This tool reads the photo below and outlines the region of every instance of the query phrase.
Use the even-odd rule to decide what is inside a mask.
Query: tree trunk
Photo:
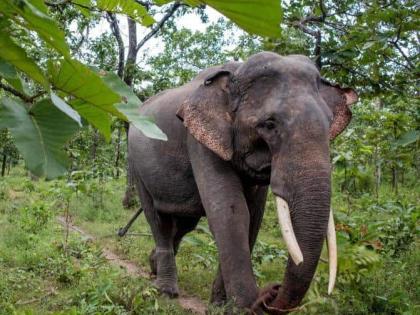
[[[402,186],[404,186],[405,178],[404,174],[405,175],[404,169],[402,169],[401,172],[401,182]]]
[[[377,164],[376,162],[375,169],[375,187],[376,197],[378,200],[379,196],[379,193],[381,181],[381,167],[378,162]]]
[[[91,151],[92,160],[95,161],[96,159],[97,154],[97,150],[99,139],[98,129],[97,131],[95,128],[93,136],[93,142],[92,146]]]
[[[381,166],[379,162],[379,152],[378,147],[375,148],[374,159],[374,165],[375,169],[374,173],[375,179],[375,189],[376,199],[380,198],[379,197],[379,192],[381,181]]]
[[[396,166],[392,167],[392,188],[395,194],[398,194],[398,171],[396,167],[394,167]]]
[[[126,168],[127,174],[126,189],[124,197],[122,201],[122,204],[125,209],[127,209],[137,205],[135,184],[133,176],[127,159]],[[129,124],[125,122],[125,127],[127,143],[128,145],[128,140]],[[127,144],[127,154],[129,149]]]
[[[13,158],[11,157],[9,157],[7,165],[7,175],[11,174],[10,173],[11,167],[13,160]]]
[[[136,23],[132,19],[128,18],[129,41],[129,45],[126,64],[125,71],[124,79],[125,83],[131,87],[133,83],[133,78],[134,70],[137,54],[137,38]],[[128,160],[126,164],[127,176],[127,184],[125,193],[124,197],[122,201],[123,207],[127,209],[137,204],[135,189],[134,180],[130,171],[128,162]],[[127,145],[128,143],[129,123],[124,121],[124,126],[126,133]],[[127,152],[128,150],[128,144],[127,146]]]
[[[121,153],[121,126],[118,126],[117,146],[117,149],[115,163],[116,174],[116,178],[119,178],[120,175],[119,164]]]
[[[5,175],[6,166],[7,156],[5,152],[4,151],[3,154],[2,165],[1,176],[4,177]]]

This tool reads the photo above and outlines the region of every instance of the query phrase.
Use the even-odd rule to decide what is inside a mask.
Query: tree
[[[64,143],[86,122],[96,127],[106,139],[110,138],[111,115],[132,123],[148,136],[164,140],[166,137],[150,119],[136,114],[135,109],[140,102],[134,93],[112,72],[92,69],[75,59],[71,52],[64,33],[50,13],[47,6],[61,13],[68,6],[75,6],[85,18],[95,17],[102,12],[106,12],[119,45],[118,29],[115,14],[126,14],[129,18],[130,42],[125,67],[122,62],[124,56],[120,45],[118,73],[129,86],[132,82],[132,72],[138,50],[143,45],[143,41],[136,43],[136,22],[149,26],[156,22],[148,12],[151,2],[112,0],[79,0],[59,1],[23,0],[17,1],[7,0],[0,3],[0,24],[4,30],[0,36],[0,88],[7,94],[13,96],[1,98],[0,117],[0,128],[8,128],[11,132],[16,144],[31,171],[37,175],[52,178],[62,174],[68,164],[68,160],[61,149]],[[257,3],[253,1],[232,1],[225,4],[210,0],[202,2],[212,5],[250,31],[267,35],[275,35],[279,32],[278,25],[282,16],[278,2],[265,0]],[[30,140],[20,136],[25,132],[22,123],[32,129],[34,136]],[[152,28],[149,37],[156,33],[165,21],[165,17]],[[174,2],[168,12],[168,19],[181,4]],[[195,6],[203,3],[190,0],[185,3]],[[83,36],[74,47],[78,49],[83,43]],[[31,154],[33,147],[42,149],[36,154]],[[32,38],[24,43],[17,40],[21,38]],[[28,81],[27,88],[22,81],[23,75]],[[60,137],[53,137],[58,130],[62,132]],[[51,121],[55,121],[55,127],[48,126]],[[169,1],[154,1],[160,5]],[[37,48],[46,53],[36,54]]]

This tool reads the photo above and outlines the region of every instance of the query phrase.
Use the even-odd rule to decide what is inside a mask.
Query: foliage
[[[275,37],[265,38],[245,34],[224,18],[207,25],[205,31],[193,31],[170,20],[156,33],[165,50],[156,54],[146,50],[134,66],[124,62],[133,75],[133,84],[129,88],[116,74],[121,57],[119,43],[112,29],[92,37],[91,30],[118,11],[146,25],[167,12],[174,4],[157,8],[154,3],[163,4],[171,1],[144,2],[144,11],[138,1],[96,1],[90,0],[52,1],[7,0],[0,3],[0,22],[3,32],[0,36],[0,129],[0,151],[3,155],[4,176],[0,185],[0,314],[185,314],[177,306],[160,298],[151,283],[143,279],[134,279],[108,265],[101,255],[101,247],[105,246],[144,266],[148,266],[148,256],[154,245],[144,217],[140,217],[131,231],[137,234],[118,239],[113,236],[115,232],[132,215],[118,204],[126,183],[118,176],[125,173],[126,147],[124,120],[130,121],[149,136],[161,139],[165,137],[151,120],[136,115],[136,106],[149,96],[187,82],[204,68],[233,60],[240,61],[261,50],[271,50],[283,54],[302,53],[311,57],[327,79],[356,88],[362,100],[352,108],[354,118],[346,131],[331,144],[331,158],[333,165],[333,202],[339,250],[339,271],[335,292],[327,297],[328,268],[325,249],[314,281],[298,314],[417,314],[420,297],[418,265],[419,257],[419,130],[420,120],[416,87],[418,75],[418,14],[415,1],[356,2],[306,1],[283,2],[281,10],[252,10],[248,30],[277,33]],[[184,290],[207,301],[218,262],[216,245],[206,223],[203,219],[196,231],[186,236],[177,258],[180,286]],[[260,235],[253,251],[253,269],[259,285],[280,281],[288,257],[277,226],[273,199],[270,195]],[[241,2],[252,8],[256,1],[184,1],[175,15],[198,14],[204,23],[208,18],[201,4],[212,4],[227,15]],[[55,215],[66,212],[73,220],[98,238],[94,243],[71,234],[68,240],[63,238],[61,229],[55,222]],[[69,170],[66,179],[47,182],[30,180],[19,161],[20,152],[32,173],[50,178],[63,173],[68,162]],[[281,24],[281,31],[260,26],[266,22]],[[210,314],[223,314],[224,310],[211,309]],[[198,6],[193,9],[184,3]]]
[[[117,76],[105,79],[77,60],[73,59],[63,31],[58,26],[57,22],[49,14],[47,6],[56,7],[61,5],[53,2],[23,0],[19,1],[5,0],[0,5],[0,24],[5,31],[0,36],[0,73],[12,87],[3,86],[5,91],[10,92],[24,101],[27,111],[21,111],[19,116],[8,115],[8,119],[2,122],[2,128],[13,128],[26,114],[28,122],[31,114],[30,110],[36,98],[43,97],[47,93],[51,94],[51,103],[80,124],[79,114],[102,133],[106,139],[110,138],[110,115],[132,122],[137,127],[148,136],[163,140],[167,138],[149,117],[140,117],[135,109],[139,104],[138,99],[135,105],[126,102],[133,95],[132,91],[121,82]],[[261,11],[261,2],[249,1],[232,1],[228,3],[217,1],[206,2],[250,31],[266,35],[275,35],[279,33],[278,25],[281,19],[279,2],[265,1]],[[106,12],[111,18],[114,13],[124,14],[147,27],[156,22],[144,6],[136,1],[100,0],[93,2],[89,0],[73,0],[68,2],[79,8],[81,13],[87,20],[90,16],[90,11],[100,10]],[[58,166],[52,168],[48,167],[49,160],[41,159],[42,166],[23,150],[23,156],[29,169],[35,174],[52,178],[62,174],[66,164],[62,158],[54,159],[53,163]],[[33,44],[27,43],[23,47],[17,44],[19,37],[24,33],[29,36],[36,33],[35,42],[46,48],[48,63],[47,70],[38,63],[46,57],[41,55],[39,60],[35,60],[28,55],[27,51],[33,49]],[[48,151],[64,146],[66,138],[52,138],[52,143],[45,143]],[[59,125],[66,124],[62,116],[52,116],[40,126],[49,133],[54,133],[45,125],[52,119]],[[25,76],[32,79],[31,89],[24,89],[17,70],[23,72]],[[22,129],[13,129],[13,137],[21,137]],[[19,151],[27,146],[17,141]],[[186,1],[190,4],[197,5],[197,1]],[[4,98],[1,107],[8,107],[4,103]],[[113,105],[121,103],[118,109]],[[119,27],[114,24],[114,31]]]
[[[36,176],[44,176],[48,178],[56,177],[64,172],[67,161],[67,157],[60,148],[60,144],[65,143],[74,133],[78,126],[66,115],[55,107],[52,102],[46,99],[40,101],[33,105],[28,112],[23,102],[9,98],[2,98],[0,101],[4,104],[0,109],[0,114],[2,118],[0,122],[0,128],[8,128],[14,137],[16,147],[18,148],[25,159],[28,167]]]
[[[42,181],[34,182],[24,177],[21,168],[14,168],[12,175],[0,182],[0,224],[4,227],[0,232],[0,311],[6,314],[31,310],[35,314],[61,313],[90,314],[100,313],[121,314],[186,314],[175,305],[159,298],[154,288],[145,280],[130,277],[110,267],[101,256],[101,247],[105,246],[125,258],[130,259],[147,268],[149,254],[154,245],[146,220],[142,215],[129,232],[134,234],[121,239],[114,236],[119,227],[124,225],[132,213],[122,209],[117,197],[124,191],[124,181],[108,179],[97,187],[98,180],[87,172],[74,173],[69,183],[59,180],[48,182]],[[418,221],[419,209],[416,203],[419,193],[402,187],[399,196],[387,193],[391,188],[389,184],[383,187],[378,201],[369,195],[351,200],[351,205],[347,204],[346,196],[338,194],[339,186],[334,189],[334,205],[339,249],[339,271],[336,287],[332,296],[327,296],[328,263],[320,262],[316,277],[299,313],[311,314],[416,314],[416,302],[419,296],[418,285]],[[188,235],[181,245],[177,260],[181,288],[191,294],[198,295],[204,300],[209,299],[210,284],[217,269],[217,251],[207,224],[204,219],[195,231]],[[287,251],[280,239],[273,199],[270,195],[261,231],[253,253],[254,272],[261,286],[271,282],[281,281],[281,271],[285,269]],[[66,247],[61,230],[54,221],[55,214],[64,210],[67,193],[70,192],[70,212],[75,223],[98,238],[95,242],[84,240],[71,233]],[[99,212],[95,206],[99,197],[98,188],[105,191]],[[41,298],[29,305],[18,304],[33,299]],[[213,309],[211,314],[222,314],[221,310]]]
[[[138,78],[144,87],[140,93],[142,98],[146,98],[162,90],[175,87],[186,83],[204,69],[208,67],[225,63],[232,60],[239,60],[247,58],[248,56],[261,50],[259,42],[256,38],[242,33],[230,22],[220,19],[215,22],[208,25],[204,31],[193,31],[187,28],[177,28],[176,25],[170,25],[162,32],[161,39],[164,45],[164,49],[161,53],[150,56],[146,55],[143,69],[139,69]]]

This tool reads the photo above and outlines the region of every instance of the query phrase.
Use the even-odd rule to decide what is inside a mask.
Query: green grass
[[[1,178],[0,186],[0,314],[188,314],[176,302],[161,298],[148,280],[130,277],[123,271],[110,266],[101,255],[101,248],[106,247],[148,269],[148,256],[153,246],[150,230],[142,214],[129,232],[144,234],[120,238],[116,237],[116,231],[128,221],[134,210],[123,210],[121,203],[125,180],[108,179],[100,184],[95,179],[85,180],[77,194],[62,180],[48,182],[42,181],[32,182],[20,168],[15,168],[9,177]],[[420,301],[418,263],[420,259],[419,240],[416,228],[419,216],[418,201],[419,191],[414,189],[401,189],[399,197],[391,193],[386,185],[378,200],[367,194],[349,199],[338,193],[334,194],[333,202],[338,226],[339,256],[339,273],[336,288],[332,296],[327,296],[328,264],[321,262],[312,286],[299,313],[304,314],[418,314]],[[197,230],[189,234],[181,245],[177,260],[180,287],[189,294],[197,296],[206,302],[209,298],[211,286],[217,267],[217,251],[207,226],[206,219],[202,219]],[[254,254],[254,270],[260,286],[282,280],[287,254],[282,243],[272,198],[270,198]],[[56,223],[55,216],[64,214],[66,207],[75,223],[97,238],[95,242],[87,241],[72,232],[66,245],[62,227]]]

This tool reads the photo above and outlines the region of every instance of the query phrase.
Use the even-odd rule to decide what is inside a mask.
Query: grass
[[[82,181],[76,194],[74,186],[67,186],[64,180],[34,182],[27,178],[22,168],[14,168],[10,176],[0,179],[0,314],[187,314],[176,302],[160,297],[153,286],[148,280],[130,277],[123,271],[110,266],[101,255],[101,248],[106,247],[148,269],[148,257],[154,243],[144,216],[140,216],[129,232],[143,234],[116,238],[116,231],[128,221],[134,210],[123,210],[120,202],[124,187],[125,180],[108,179],[100,184],[94,179]],[[418,264],[420,260],[419,239],[416,230],[419,215],[417,206],[419,192],[414,189],[402,189],[398,197],[388,192],[389,187],[385,186],[378,201],[368,194],[349,199],[336,192],[333,202],[336,212],[339,247],[339,275],[336,288],[331,297],[326,294],[328,271],[328,265],[321,262],[314,281],[299,313],[304,314],[418,314],[420,298]],[[217,251],[205,219],[201,219],[197,230],[189,234],[182,243],[177,259],[180,287],[189,294],[197,296],[206,302],[209,298],[212,282],[217,269]],[[268,283],[281,281],[287,257],[279,232],[272,199],[270,198],[253,258],[254,271],[261,286]],[[95,242],[88,241],[71,232],[67,242],[61,226],[56,223],[55,216],[64,214],[67,208],[74,223],[98,238]]]

